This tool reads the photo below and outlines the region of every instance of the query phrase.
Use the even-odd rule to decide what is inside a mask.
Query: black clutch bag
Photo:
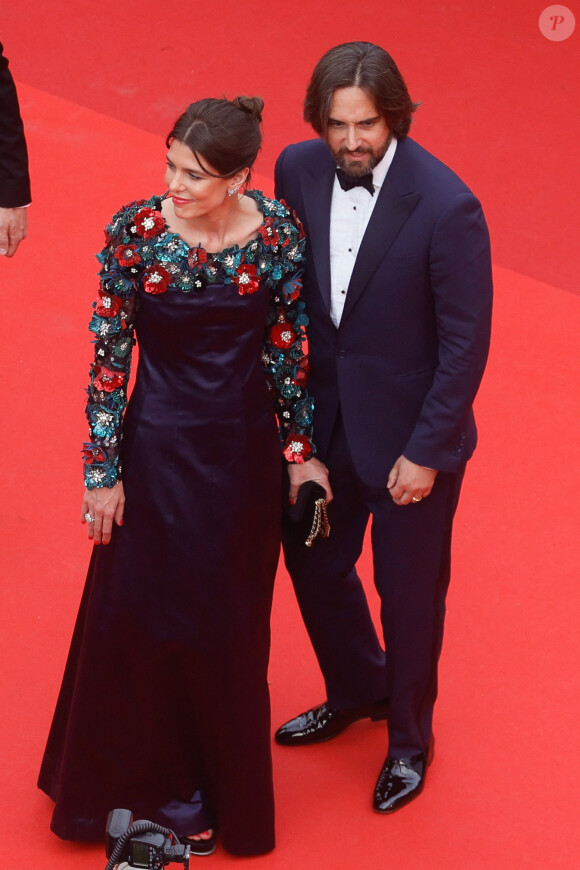
[[[286,503],[286,511],[288,518],[291,522],[293,531],[298,538],[304,542],[305,546],[310,547],[319,538],[328,538],[330,531],[324,487],[314,481],[308,481],[299,486],[296,502],[292,504]]]

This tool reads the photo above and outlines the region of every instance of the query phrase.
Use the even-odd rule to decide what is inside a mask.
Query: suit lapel
[[[405,143],[398,143],[396,155],[381,190],[364,235],[358,254],[349,285],[341,323],[349,315],[381,261],[387,254],[401,229],[412,213],[420,198],[420,193],[412,191],[412,174],[403,155]]]

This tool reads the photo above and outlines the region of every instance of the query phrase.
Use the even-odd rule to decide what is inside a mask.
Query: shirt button
[[[346,290],[342,289],[344,290],[341,290],[341,294],[344,295],[346,294]]]
[[[340,349],[338,352],[338,357],[342,359],[344,359],[347,355],[346,351],[344,349]]]

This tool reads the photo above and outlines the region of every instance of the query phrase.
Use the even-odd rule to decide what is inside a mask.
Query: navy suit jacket
[[[3,55],[3,48],[0,42],[0,207],[11,208],[27,205],[31,201],[27,150],[16,90],[12,76],[8,68],[8,61]]]
[[[489,235],[480,204],[463,182],[448,168],[410,138],[398,142],[395,156],[380,192],[357,257],[338,330],[330,318],[330,210],[335,164],[323,140],[313,140],[286,147],[276,164],[276,195],[295,209],[309,238],[303,290],[309,317],[310,392],[315,400],[314,439],[323,461],[339,408],[353,460],[360,478],[370,486],[385,487],[391,467],[401,454],[416,463],[443,471],[456,471],[472,454],[477,441],[472,405],[486,364],[490,335],[492,284]]]

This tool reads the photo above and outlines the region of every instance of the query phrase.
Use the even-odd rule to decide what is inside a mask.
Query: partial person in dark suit
[[[490,332],[492,289],[489,236],[479,201],[455,174],[407,135],[415,105],[394,60],[381,48],[368,42],[353,42],[330,49],[317,64],[307,89],[304,116],[321,138],[286,147],[276,165],[276,195],[295,209],[305,228],[308,241],[304,293],[309,317],[310,391],[315,401],[314,436],[319,458],[328,467],[335,500],[329,506],[331,537],[308,550],[286,530],[285,556],[303,616],[326,682],[327,701],[281,726],[276,735],[277,743],[299,746],[332,738],[359,718],[388,719],[388,753],[374,791],[374,809],[384,814],[396,810],[421,793],[433,751],[432,723],[449,575],[452,524],[466,463],[476,446],[476,433],[472,405],[486,364]],[[370,517],[375,584],[380,596],[385,654],[371,620],[366,597],[355,568]]]
[[[12,76],[8,67],[8,61],[3,54],[3,47],[0,42],[0,255],[11,257],[15,254],[19,244],[27,235],[27,206],[31,200],[27,149],[16,90]]]

